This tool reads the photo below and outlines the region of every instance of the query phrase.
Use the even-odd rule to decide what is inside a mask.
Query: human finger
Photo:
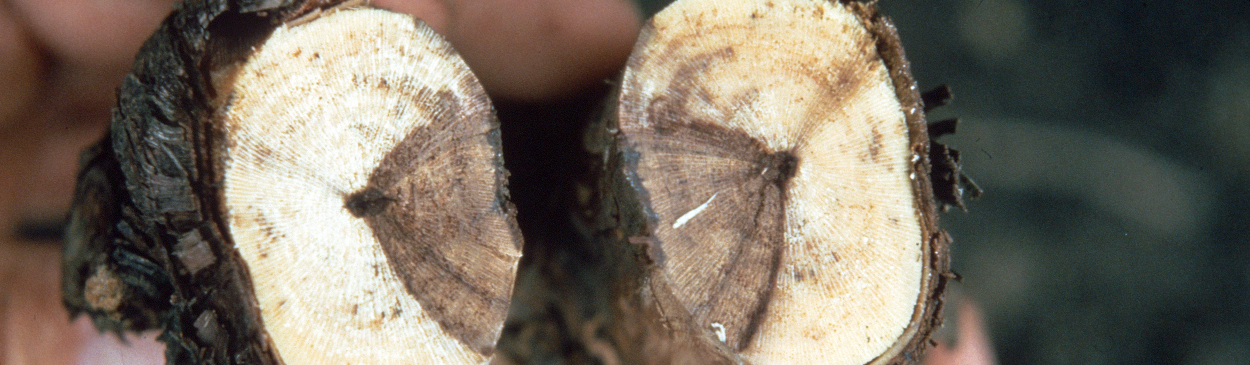
[[[545,101],[569,97],[614,75],[624,64],[640,29],[640,16],[634,4],[627,0],[486,0],[482,1],[446,1],[423,9],[431,9],[434,28],[440,29],[457,50],[491,95],[501,99],[525,101]],[[378,5],[391,6],[401,1],[379,0]]]
[[[941,342],[927,353],[922,364],[927,365],[992,365],[996,364],[991,343],[985,329],[980,309],[976,304],[969,301],[963,301],[958,308],[958,318],[956,322],[957,343],[953,346]]]

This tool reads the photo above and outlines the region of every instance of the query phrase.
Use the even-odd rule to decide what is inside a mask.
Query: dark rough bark
[[[99,328],[119,332],[162,328],[170,364],[281,364],[262,326],[246,268],[222,230],[219,162],[211,153],[221,137],[195,123],[209,118],[221,100],[210,73],[241,58],[280,23],[334,5],[340,1],[211,0],[180,4],[143,47],[131,73],[121,87],[109,134],[99,145],[85,152],[65,247],[63,298],[73,314],[88,313]],[[570,103],[535,108],[500,106],[504,149],[512,175],[511,189],[526,243],[507,323],[499,343],[497,362],[535,364],[562,363],[645,364],[689,363],[732,364],[741,361],[706,328],[695,328],[681,311],[664,310],[677,302],[664,281],[652,280],[662,256],[649,238],[647,208],[639,204],[638,187],[626,176],[638,157],[621,148],[614,126],[616,93],[605,99],[596,95]],[[925,157],[914,166],[917,173],[934,180],[915,178],[916,202],[925,210],[930,290],[914,323],[916,332],[887,363],[912,363],[928,344],[928,333],[940,325],[943,290],[949,278],[949,237],[937,227],[934,186],[942,203],[962,206],[957,154],[930,140],[923,99],[916,91],[894,27],[869,4],[852,3],[874,34],[905,110],[914,151]]]
[[[100,144],[85,152],[65,247],[64,302],[73,314],[89,313],[99,328],[114,331],[133,331],[162,328],[169,364],[280,364],[260,322],[248,274],[229,240],[223,236],[219,198],[217,162],[210,152],[216,136],[197,122],[211,115],[217,92],[213,89],[211,72],[232,62],[283,21],[328,6],[331,2],[212,0],[181,3],[142,47],[133,69],[120,88],[108,135]]]
[[[910,71],[910,67],[896,29],[889,19],[877,13],[874,4],[850,3],[865,21],[865,24],[878,40],[877,47],[894,81],[895,91],[902,103],[912,141],[912,151],[922,157],[915,167],[917,175],[927,177],[914,179],[917,204],[922,211],[922,225],[928,246],[925,259],[929,274],[925,280],[927,292],[923,297],[922,309],[917,311],[911,326],[917,332],[910,338],[902,339],[905,343],[898,354],[883,354],[884,364],[909,364],[918,362],[922,353],[930,346],[929,333],[941,326],[946,284],[953,276],[950,270],[950,236],[938,227],[936,203],[933,186],[938,183],[932,172],[935,162],[931,159],[930,148],[945,148],[932,142],[925,116],[926,107]],[[952,199],[961,199],[956,194]]]

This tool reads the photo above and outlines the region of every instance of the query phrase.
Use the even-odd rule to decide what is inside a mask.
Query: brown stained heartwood
[[[279,28],[219,85],[230,94],[217,122],[225,136],[222,148],[223,204],[228,216],[230,235],[251,275],[261,315],[283,361],[292,363],[360,361],[370,363],[480,363],[492,357],[506,314],[522,243],[506,193],[506,172],[502,169],[498,124],[484,91],[449,45],[425,25],[408,16],[375,9],[346,8],[323,12],[314,19]]]
[[[623,232],[653,269],[648,289],[672,331],[691,331],[724,344],[743,361],[758,365],[801,363],[844,364],[908,363],[915,358],[940,309],[941,273],[946,272],[945,244],[934,224],[923,111],[891,26],[868,4],[851,1],[791,0],[727,1],[679,0],[655,16],[644,28],[622,78],[615,114],[606,127],[621,147],[622,168],[632,192],[617,192],[612,200],[636,201],[645,213],[646,224],[624,220],[624,227],[639,224],[641,230]],[[623,186],[609,181],[602,186]]]
[[[939,321],[949,238],[936,227],[930,182],[930,147],[923,112],[893,27],[867,3],[795,0],[727,1],[681,0],[653,20],[643,33],[601,125],[590,130],[603,177],[577,192],[579,213],[593,219],[591,236],[550,234],[563,253],[543,251],[517,285],[519,301],[496,349],[511,292],[522,242],[508,201],[496,120],[482,90],[452,49],[422,26],[397,38],[382,35],[414,28],[413,19],[392,14],[342,26],[343,16],[365,14],[335,1],[206,0],[182,4],[147,44],[121,90],[109,138],[86,156],[66,247],[66,304],[110,331],[164,328],[170,364],[455,363],[562,361],[573,363],[877,364],[914,363]],[[946,181],[963,181],[957,169],[932,167]],[[533,220],[560,227],[566,217],[539,213]],[[298,42],[272,40],[316,27]],[[939,163],[958,165],[952,152]]]
[[[734,349],[744,349],[754,335],[768,306],[784,248],[786,188],[800,161],[789,151],[773,152],[757,140],[742,133],[699,121],[666,120],[660,117],[653,131],[644,131],[631,135],[630,140],[636,151],[644,155],[641,176],[662,189],[650,192],[652,196],[663,195],[669,204],[657,206],[657,215],[687,219],[674,224],[670,234],[661,237],[658,247],[664,249],[707,252],[707,258],[698,269],[703,274],[678,277],[673,284],[682,303],[693,315],[724,326],[727,342]],[[667,109],[654,115],[689,115],[678,109]],[[679,91],[669,95],[684,95]]]
[[[398,364],[481,364],[491,359],[503,325],[522,244],[506,188],[497,120],[483,89],[448,43],[412,16],[332,1],[205,0],[181,4],[144,46],[120,93],[108,138],[86,153],[66,242],[64,298],[72,312],[90,314],[101,329],[122,331],[162,328],[168,364],[274,364],[345,363]]]
[[[484,156],[494,155],[491,147],[475,140],[488,132],[489,124],[468,118],[456,118],[458,103],[450,93],[442,93],[438,105],[444,111],[429,126],[417,128],[397,145],[370,175],[367,187],[346,197],[345,206],[354,215],[366,221],[407,289],[444,329],[482,353],[491,353],[497,336],[495,330],[507,314],[509,288],[497,284],[498,278],[510,276],[512,269],[507,259],[464,243],[497,240],[500,234],[487,229],[508,225],[498,206],[473,206],[497,188],[492,176],[482,180],[482,172],[474,168]],[[495,201],[494,204],[505,205],[507,201]]]

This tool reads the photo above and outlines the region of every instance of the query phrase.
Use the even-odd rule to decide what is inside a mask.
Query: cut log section
[[[892,25],[869,4],[818,0],[679,0],[655,16],[644,28],[621,80],[618,103],[606,126],[620,146],[619,154],[607,158],[627,181],[603,186],[628,186],[614,197],[624,218],[635,203],[646,222],[631,231],[629,221],[621,224],[629,241],[653,263],[647,289],[672,328],[688,328],[720,343],[751,364],[833,364],[908,363],[918,359],[929,331],[937,325],[948,264],[948,238],[936,227],[935,206],[929,175],[929,143],[922,105]]]
[[[481,364],[491,359],[506,316],[522,244],[506,188],[497,120],[483,89],[449,44],[413,17],[375,9],[317,3],[207,1],[182,4],[145,46],[121,92],[109,139],[87,155],[66,246],[65,301],[72,311],[90,313],[102,329],[127,330],[164,327],[170,364],[313,364]]]

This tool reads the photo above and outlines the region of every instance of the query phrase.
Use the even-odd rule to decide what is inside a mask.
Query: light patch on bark
[[[97,267],[94,273],[86,280],[84,288],[84,296],[88,304],[94,309],[109,312],[115,312],[118,308],[124,298],[124,294],[125,284],[110,270],[106,266],[102,265]]]

